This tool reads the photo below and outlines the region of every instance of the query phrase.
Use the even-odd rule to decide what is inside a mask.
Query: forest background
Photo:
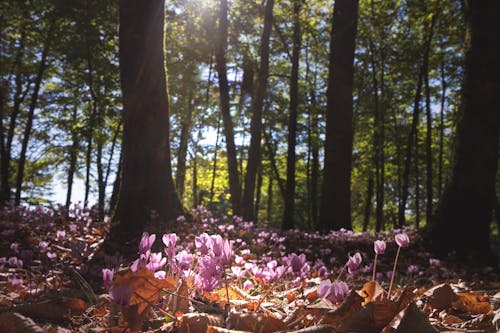
[[[325,148],[329,73],[333,6],[330,1],[232,1],[183,0],[166,2],[166,61],[168,76],[171,162],[177,195],[185,208],[204,205],[217,214],[235,213],[262,225],[309,230],[322,229],[320,210],[324,207],[336,212],[341,202],[323,202]],[[78,201],[85,205],[96,197],[95,207],[102,215],[114,212],[121,184],[123,118],[119,63],[118,4],[114,1],[91,1],[32,0],[1,2],[0,104],[1,202],[27,205],[48,204],[56,183],[66,188],[65,208]],[[457,128],[463,112],[462,94],[465,74],[466,24],[464,5],[458,1],[368,1],[361,1],[353,19],[357,26],[354,61],[352,170],[349,176],[350,213],[354,230],[381,230],[409,225],[423,227],[430,221],[451,177]],[[83,193],[74,196],[74,183],[83,182]],[[498,180],[497,157],[494,170]],[[263,46],[268,37],[268,51]],[[483,145],[478,134],[478,148]],[[492,230],[498,227],[491,221]]]

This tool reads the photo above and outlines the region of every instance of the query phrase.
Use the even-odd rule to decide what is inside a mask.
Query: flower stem
[[[347,266],[347,262],[342,268],[339,274],[340,275],[338,275],[336,280],[340,280],[340,278],[345,271],[345,270]]]
[[[376,271],[376,267],[378,255],[377,252],[375,255],[373,267],[372,280],[373,281],[375,281]]]
[[[389,287],[388,296],[387,294],[388,300],[390,297],[392,288],[394,280],[395,273],[398,259],[401,247],[399,246],[397,251],[395,260],[391,277],[391,279]]]

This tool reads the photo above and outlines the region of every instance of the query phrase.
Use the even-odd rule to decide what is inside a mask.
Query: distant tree
[[[119,234],[118,239],[125,239],[129,236],[137,236],[151,221],[151,213],[155,211],[160,222],[173,221],[182,210],[172,177],[169,135],[169,102],[168,98],[164,49],[165,37],[164,32],[165,0],[138,1],[132,0],[121,0],[119,4],[120,18],[119,42],[120,66],[124,110],[123,125],[123,158],[121,188],[114,220],[119,221],[118,227],[110,232],[113,238],[113,232]]]
[[[500,117],[498,96],[500,96],[500,63],[497,58],[500,53],[500,40],[497,35],[500,28],[500,2],[495,0],[465,2],[466,32],[466,52],[462,107],[463,111],[458,128],[453,172],[449,183],[439,203],[428,237],[432,250],[438,254],[444,255],[454,251],[460,257],[480,261],[490,258],[490,228],[496,203],[495,187],[498,164],[498,144],[500,129]]]
[[[358,14],[358,0],[337,0],[334,5],[330,47],[330,56],[327,97],[325,154],[324,165],[323,195],[319,221],[319,229],[325,230],[345,228],[352,229],[351,216],[351,179],[353,132],[353,101],[354,53]]]

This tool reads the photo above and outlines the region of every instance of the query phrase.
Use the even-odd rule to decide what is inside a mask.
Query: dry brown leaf
[[[178,332],[183,333],[206,332],[209,326],[223,326],[224,322],[220,316],[218,316],[202,313],[186,313],[181,319],[179,323]]]
[[[221,327],[213,326],[209,325],[206,331],[206,333],[251,333],[248,331],[234,330],[222,328]]]
[[[72,315],[83,313],[87,308],[86,302],[78,298],[60,298],[38,303],[23,304],[15,307],[14,311],[33,318],[37,318],[52,321],[60,321],[68,319]]]
[[[24,316],[16,312],[5,312],[0,314],[0,332],[5,333],[44,333],[45,331],[40,327],[30,318]]]
[[[346,332],[369,333],[377,333],[388,324],[399,311],[399,302],[395,302],[390,300],[385,299],[380,301],[375,301],[368,303],[365,307],[349,316],[341,325],[338,332]]]
[[[329,311],[321,321],[322,324],[326,324],[336,328],[348,317],[357,311],[359,311],[362,307],[363,298],[355,291],[351,290],[351,291],[340,306],[337,309]]]
[[[230,313],[229,318],[229,325],[231,329],[245,330],[254,332],[269,333],[275,332],[281,330],[285,328],[285,325],[282,320],[276,318],[269,313],[261,313],[252,312],[248,313]]]
[[[313,326],[291,331],[287,330],[286,333],[334,333],[335,331],[334,327],[327,325],[313,325]]]
[[[363,286],[362,291],[361,289],[360,294],[364,299],[364,303],[362,304],[366,304],[374,300],[378,300],[382,298],[385,294],[386,293],[384,289],[375,281],[370,281],[366,283]]]
[[[439,311],[450,308],[453,302],[457,300],[458,298],[457,294],[453,291],[450,285],[445,283],[434,287],[428,290],[424,295],[428,299],[427,304],[433,308]]]
[[[438,333],[438,330],[431,325],[429,321],[428,316],[423,311],[418,308],[413,301],[407,308],[403,317],[395,333]]]
[[[463,323],[464,321],[458,317],[453,315],[445,315],[443,319],[442,318],[442,323],[446,325],[452,324],[456,324]]]
[[[476,292],[468,292],[466,293],[457,293],[458,299],[452,303],[452,307],[457,310],[467,312],[471,314],[486,314],[492,311],[492,308],[490,303],[488,297],[482,295]]]
[[[155,304],[161,299],[162,295],[161,290],[175,290],[175,281],[171,276],[164,279],[158,279],[154,277],[154,273],[150,271],[145,267],[141,267],[136,273],[128,270],[118,274],[113,285],[117,287],[125,285],[132,285],[133,291],[134,291],[130,299],[129,306],[122,308],[122,318],[132,330],[140,330],[141,325],[144,320],[149,308],[150,304]]]

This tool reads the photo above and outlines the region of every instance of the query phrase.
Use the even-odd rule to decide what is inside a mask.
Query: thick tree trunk
[[[295,172],[296,154],[295,150],[296,146],[298,106],[298,89],[299,63],[301,44],[301,33],[300,20],[301,0],[295,0],[294,5],[294,20],[293,37],[292,60],[292,66],[290,82],[290,110],[288,126],[288,140],[287,163],[287,169],[286,188],[283,219],[282,224],[282,229],[292,229],[295,225],[294,221],[295,199]]]
[[[259,54],[260,58],[260,65],[258,73],[258,79],[256,92],[252,102],[252,115],[250,127],[251,135],[248,157],[247,165],[244,183],[244,188],[242,202],[242,215],[247,220],[253,220],[254,204],[255,183],[257,172],[261,158],[262,111],[263,110],[264,100],[267,90],[267,86],[269,66],[269,51],[270,37],[272,29],[274,0],[266,0],[264,24]]]
[[[422,59],[422,65],[421,65],[417,81],[415,94],[413,115],[410,132],[408,136],[408,142],[406,148],[406,154],[403,173],[402,194],[398,212],[398,226],[401,227],[405,224],[406,217],[405,216],[410,184],[409,183],[411,165],[413,152],[415,143],[415,139],[418,127],[420,111],[420,107],[421,93],[423,81],[426,72],[428,72],[428,66],[430,50],[435,21],[435,15],[432,15],[432,19],[427,34],[424,45],[424,51]]]
[[[358,0],[337,0],[334,5],[333,20],[331,33],[329,75],[327,97],[327,108],[323,195],[319,223],[320,230],[327,230],[345,228],[352,229],[351,216],[351,177],[353,133],[353,99],[354,55],[358,13]]]
[[[38,71],[35,79],[28,112],[26,126],[24,130],[20,156],[18,162],[18,167],[16,177],[16,185],[15,204],[19,205],[21,201],[22,185],[23,184],[27,150],[28,146],[34,119],[34,115],[38,100],[41,84],[47,65],[47,59],[50,47],[52,42],[55,25],[55,21],[52,19],[48,30],[41,56],[40,62],[38,66]]]
[[[166,223],[165,228],[172,227],[176,218],[183,210],[176,192],[172,176],[171,158],[169,138],[169,102],[166,75],[164,18],[165,20],[165,0],[136,1],[132,0],[120,0],[120,69],[123,97],[123,152],[122,181],[118,204],[114,220],[121,222],[111,233],[115,232],[118,240],[125,240],[130,238],[137,238],[151,222],[151,212],[155,211],[158,215],[156,221]]]
[[[223,122],[226,142],[227,158],[229,177],[229,186],[231,205],[233,214],[240,214],[241,189],[239,177],[237,158],[236,148],[234,140],[234,134],[232,118],[230,114],[230,103],[229,88],[227,76],[226,60],[225,57],[228,33],[228,24],[227,15],[228,7],[227,0],[221,0],[219,20],[217,44],[215,56],[216,60],[216,67],[218,74],[220,98],[220,106]]]
[[[500,63],[497,58],[500,53],[500,40],[497,35],[500,28],[500,2],[495,0],[466,2],[466,23],[467,27],[464,83],[463,92],[463,113],[458,126],[454,165],[451,180],[444,193],[436,212],[429,236],[431,248],[435,253],[443,255],[453,251],[460,257],[476,262],[482,262],[490,259],[490,228],[496,203],[495,194],[495,187],[498,163],[498,144],[500,129],[499,97],[500,93]]]

